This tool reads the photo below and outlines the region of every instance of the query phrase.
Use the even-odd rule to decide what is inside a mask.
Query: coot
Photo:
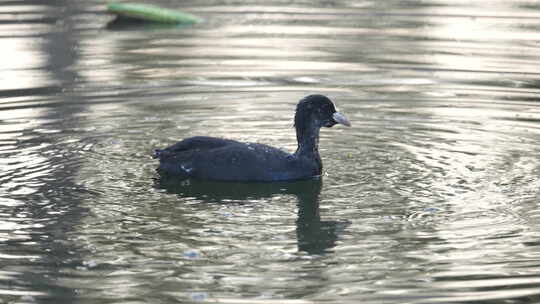
[[[337,111],[335,105],[328,97],[321,95],[309,95],[300,100],[296,108],[294,123],[298,145],[296,152],[292,154],[264,144],[240,142],[233,140],[202,136],[198,136],[185,139],[167,148],[155,151],[154,157],[161,161],[157,172],[201,179],[229,181],[256,181],[263,182],[307,179],[322,175],[322,162],[318,151],[319,131],[321,127],[331,127],[338,123],[350,127],[350,123],[344,115]]]

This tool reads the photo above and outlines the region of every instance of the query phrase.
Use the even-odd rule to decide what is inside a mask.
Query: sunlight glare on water
[[[540,159],[539,49],[540,7],[531,1],[374,1],[264,2],[255,0],[240,3],[155,1],[157,5],[184,10],[207,20],[194,26],[115,25],[100,1],[11,1],[0,5],[0,45],[4,55],[0,85],[0,303],[200,303],[539,303]],[[322,179],[288,183],[225,183],[160,177],[150,153],[189,136],[207,135],[268,144],[290,151],[297,149],[292,119],[297,100],[313,92],[328,95],[353,123],[351,128],[336,127],[321,131],[320,149],[325,171]]]

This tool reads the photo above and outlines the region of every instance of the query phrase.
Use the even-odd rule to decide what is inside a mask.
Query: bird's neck
[[[296,130],[297,135],[298,147],[295,153],[298,156],[304,156],[308,157],[319,158],[318,148],[319,138],[319,134],[320,128],[314,125],[308,125],[301,129]]]

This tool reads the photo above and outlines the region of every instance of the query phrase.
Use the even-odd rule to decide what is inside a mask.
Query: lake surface
[[[162,1],[153,3],[199,15],[207,21],[193,26],[113,26],[102,1],[24,1],[5,1],[0,4],[0,182],[0,303],[539,303],[540,296],[540,5],[533,1]],[[321,152],[325,173],[322,179],[291,183],[257,184],[222,183],[159,178],[151,152],[188,136],[207,135],[271,144],[293,152],[296,147],[292,118],[297,100],[313,92],[330,96],[353,123],[353,128],[335,127],[321,131]]]

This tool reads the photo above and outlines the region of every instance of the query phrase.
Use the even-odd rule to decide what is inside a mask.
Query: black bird
[[[155,151],[154,157],[160,160],[158,171],[161,173],[179,175],[187,177],[210,180],[235,181],[284,181],[306,179],[320,176],[322,171],[322,162],[318,151],[319,131],[321,127],[331,127],[339,123],[350,127],[350,123],[344,115],[337,111],[335,106],[330,99],[322,95],[309,95],[300,100],[297,106],[294,121],[298,146],[296,152],[291,154],[284,151],[267,145],[255,143],[245,143],[232,140],[210,137],[198,136],[185,139],[165,149]]]

